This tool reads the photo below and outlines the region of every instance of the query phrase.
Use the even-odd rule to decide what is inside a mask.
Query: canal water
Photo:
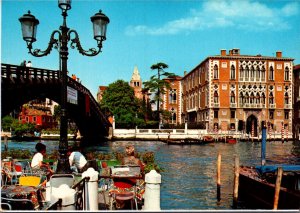
[[[165,170],[160,174],[162,175],[161,194],[161,210],[228,210],[232,209],[233,186],[234,172],[234,159],[237,155],[240,160],[240,165],[249,165],[251,166],[260,165],[261,161],[261,144],[257,142],[240,142],[235,144],[219,143],[200,145],[168,145],[158,141],[115,141],[113,142],[105,142],[104,144],[87,148],[87,150],[96,150],[105,153],[110,153],[114,151],[118,151],[123,152],[125,146],[129,143],[134,144],[138,152],[151,151],[155,152],[155,161]],[[266,151],[266,164],[300,164],[300,141],[291,141],[282,143],[281,141],[267,142]],[[216,170],[218,153],[221,153],[221,201],[217,200]],[[36,142],[15,142],[9,141],[9,149],[27,149],[33,152]],[[41,141],[47,145],[47,153],[58,148],[58,141]],[[5,143],[1,143],[2,151]],[[69,141],[70,146],[73,142]]]

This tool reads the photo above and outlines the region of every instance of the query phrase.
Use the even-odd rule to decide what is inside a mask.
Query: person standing
[[[26,60],[23,60],[20,65],[20,66],[25,67],[26,65]]]
[[[32,67],[32,65],[31,61],[28,61],[27,65],[26,63],[26,67]]]
[[[69,157],[69,162],[71,170],[75,172],[81,173],[85,171],[89,168],[89,166],[88,162],[85,157],[80,151],[79,148],[74,147],[73,149],[71,148],[69,148],[67,153]]]

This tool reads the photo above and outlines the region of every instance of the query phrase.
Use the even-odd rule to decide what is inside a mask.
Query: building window
[[[265,81],[265,76],[266,70],[265,72],[265,67],[262,67],[261,72],[261,80],[264,81]]]
[[[218,98],[218,92],[216,90],[214,93],[214,103],[219,103]]]
[[[233,130],[235,130],[235,123],[231,123],[230,125],[230,129]]]
[[[250,71],[250,77],[251,81],[254,81],[254,77],[255,73],[254,68],[255,67],[251,66]]]
[[[269,80],[274,80],[274,70],[273,66],[270,66],[269,75]]]
[[[254,95],[253,91],[250,95],[250,104],[253,104],[254,102]]]
[[[256,72],[256,80],[259,81],[260,79],[260,69],[257,65]]]
[[[231,118],[235,118],[235,111],[233,109],[231,112]]]
[[[249,81],[249,69],[248,64],[245,69],[245,81]]]
[[[269,111],[269,119],[274,119],[274,111]]]
[[[218,79],[218,67],[215,63],[214,67],[213,72],[214,79]]]
[[[264,104],[265,104],[265,94],[263,92],[261,98],[261,103]]]
[[[285,104],[289,104],[289,97],[287,92],[286,91],[284,98],[284,102]]]
[[[244,77],[244,70],[242,64],[240,67],[240,74],[239,79],[242,81]]]
[[[289,119],[289,111],[285,110],[287,111],[284,111],[284,115],[285,119]]]
[[[285,81],[288,81],[289,79],[289,68],[287,67],[285,67],[284,78]]]
[[[36,123],[37,118],[36,120],[36,116],[33,116],[32,118],[34,123],[35,121]]]
[[[235,93],[232,91],[231,90],[230,103],[235,103]]]
[[[22,117],[20,115],[19,120],[22,121]]]
[[[231,66],[230,79],[235,79],[235,67],[236,66],[232,65]]]
[[[176,89],[171,89],[169,92],[169,103],[174,104],[175,104],[177,100],[176,91],[177,93]]]
[[[273,94],[274,93],[270,92],[269,99],[269,104],[274,104],[274,99]]]
[[[214,118],[218,118],[218,110],[214,110]]]
[[[29,121],[29,117],[27,116],[26,115],[25,119],[28,124]]]

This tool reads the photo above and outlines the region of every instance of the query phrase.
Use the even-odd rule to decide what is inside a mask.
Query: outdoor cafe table
[[[37,209],[39,208],[39,201],[41,198],[40,190],[36,187],[32,186],[12,185],[6,185],[1,188],[1,197],[5,198],[18,199],[27,199],[31,200],[34,205],[34,208]]]

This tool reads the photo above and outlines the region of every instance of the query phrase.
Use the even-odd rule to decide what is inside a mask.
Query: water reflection
[[[243,142],[235,144],[216,143],[211,145],[187,145],[183,146],[169,145],[156,141],[115,141],[113,142],[106,142],[101,145],[85,148],[89,151],[99,151],[105,153],[117,151],[123,152],[125,146],[129,143],[133,144],[136,148],[137,152],[148,151],[154,151],[157,163],[166,171],[162,173],[161,196],[161,210],[203,210],[226,209],[231,209],[233,192],[234,164],[234,157],[238,156],[240,160],[240,165],[260,165],[261,161],[261,143]],[[300,164],[300,142],[288,142],[282,143],[281,141],[275,142],[267,142],[266,148],[267,152],[266,157],[267,164],[276,164],[283,163]],[[216,165],[218,153],[222,155],[221,176],[221,200],[217,202]],[[9,142],[9,148],[28,149],[34,151],[35,142]],[[43,141],[47,146],[47,152],[51,152],[54,149],[58,150],[58,141]],[[2,151],[5,146],[2,144]]]

